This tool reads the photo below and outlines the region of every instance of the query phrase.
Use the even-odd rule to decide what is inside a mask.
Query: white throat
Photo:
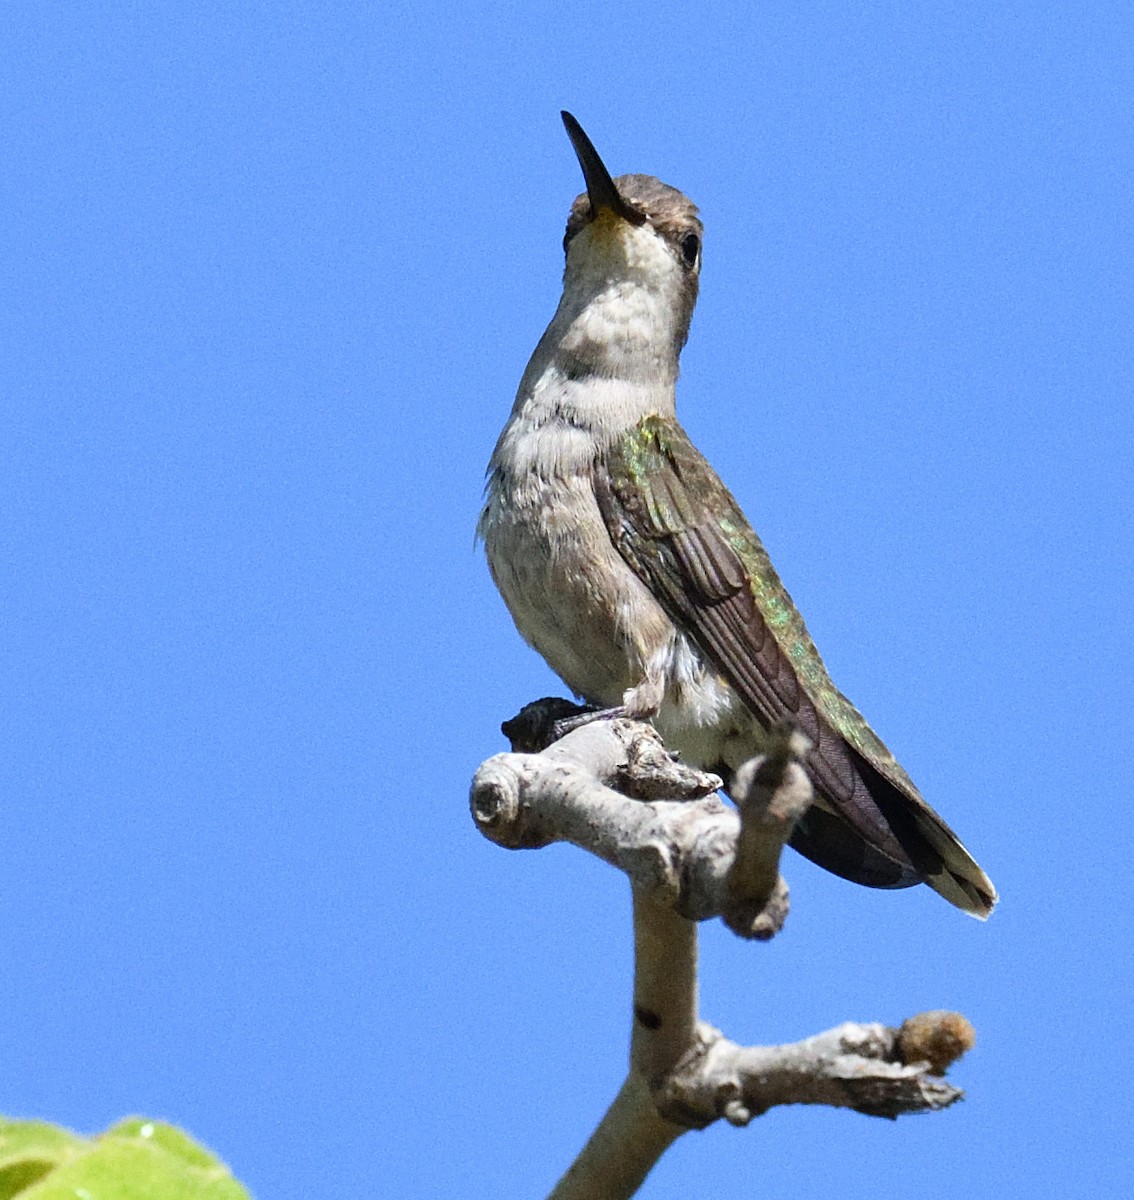
[[[671,383],[676,379],[678,362],[678,325],[683,306],[683,273],[667,243],[650,224],[633,225],[605,214],[576,233],[569,246],[561,302],[544,339],[554,342],[561,365],[577,375],[584,371],[631,382]]]
[[[597,449],[619,437],[649,413],[675,417],[675,385],[678,373],[679,323],[684,303],[682,269],[665,240],[647,223],[637,227],[605,213],[575,234],[569,246],[562,299],[521,380],[511,417],[497,445],[491,466],[521,475],[528,471],[545,478],[591,467]]]

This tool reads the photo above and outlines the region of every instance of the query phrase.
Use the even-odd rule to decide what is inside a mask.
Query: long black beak
[[[597,215],[601,209],[607,209],[631,223],[637,225],[643,224],[646,219],[644,215],[625,203],[619,194],[610,174],[590,139],[574,116],[566,111],[562,111],[561,116],[581,167],[591,205],[592,215]]]

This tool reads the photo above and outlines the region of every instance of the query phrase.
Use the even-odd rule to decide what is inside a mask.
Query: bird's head
[[[570,113],[561,114],[581,167],[587,189],[573,202],[564,239],[566,258],[564,292],[585,304],[599,298],[604,321],[615,327],[605,332],[637,343],[641,338],[672,350],[675,357],[685,342],[698,291],[703,229],[696,206],[684,194],[649,175],[629,174],[613,179],[582,127]]]

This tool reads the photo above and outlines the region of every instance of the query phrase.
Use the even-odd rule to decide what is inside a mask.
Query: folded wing
[[[786,719],[797,725],[814,744],[808,763],[818,794],[817,802],[795,829],[792,846],[830,871],[871,887],[902,887],[925,881],[961,909],[986,917],[995,902],[995,889],[943,820],[926,804],[904,771],[851,703],[835,688],[799,614],[773,568],[765,550],[733,498],[675,420],[650,415],[614,446],[603,470],[596,471],[596,494],[608,531],[619,552],[765,727]]]

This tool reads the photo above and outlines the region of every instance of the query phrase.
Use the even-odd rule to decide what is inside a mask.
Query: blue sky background
[[[563,689],[515,633],[472,540],[485,463],[525,363],[559,296],[562,222],[582,181],[557,111],[575,111],[613,170],[654,172],[698,201],[707,227],[702,292],[678,392],[683,420],[759,529],[841,687],[857,702],[1000,886],[1002,909],[983,927],[929,893],[859,890],[789,856],[794,915],[772,946],[742,945],[714,924],[703,931],[703,1015],[741,1041],[789,1041],[851,1018],[896,1021],[923,1008],[958,1007],[976,1023],[978,1047],[954,1072],[969,1100],[945,1114],[892,1124],[824,1110],[778,1110],[743,1132],[718,1127],[678,1142],[640,1194],[876,1198],[1128,1196],[1133,1182],[1124,1065],[1131,1059],[1131,708],[1134,8],[1112,3],[507,5],[14,3],[0,14],[0,537],[0,853],[1,857],[0,1110],[93,1131],[132,1111],[180,1122],[214,1147],[262,1200],[334,1195],[522,1197],[545,1195],[612,1097],[624,1070],[629,1022],[629,900],[623,879],[569,847],[510,855],[479,838],[465,808],[472,770],[504,745],[497,726],[530,698]]]

